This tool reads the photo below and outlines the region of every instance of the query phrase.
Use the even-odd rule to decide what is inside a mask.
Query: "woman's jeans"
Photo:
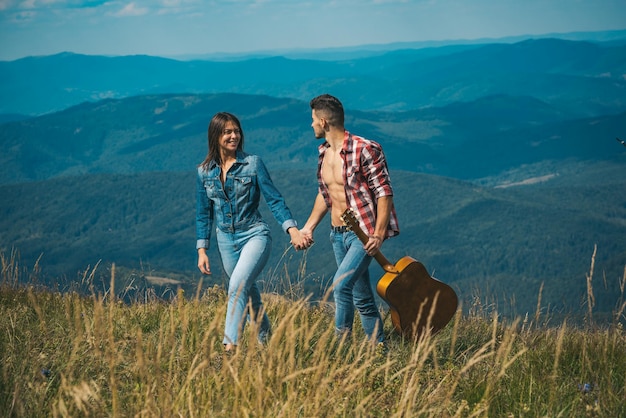
[[[258,340],[263,343],[269,336],[270,330],[270,323],[263,306],[259,289],[256,284],[257,277],[260,275],[268,260],[271,248],[271,239],[269,227],[264,223],[259,223],[246,230],[229,233],[217,229],[216,237],[224,268],[229,277],[227,314],[226,315],[224,344],[230,344],[237,345],[240,333],[243,329],[248,315],[258,326]],[[248,308],[249,301],[252,312],[247,312]]]
[[[338,334],[350,334],[352,329],[354,316],[354,307],[359,311],[363,329],[368,339],[378,342],[384,342],[384,336],[381,316],[378,310],[370,284],[368,268],[372,258],[365,251],[362,243],[352,231],[340,232],[331,230],[330,237],[338,268],[333,280],[333,291],[335,303],[335,327]]]

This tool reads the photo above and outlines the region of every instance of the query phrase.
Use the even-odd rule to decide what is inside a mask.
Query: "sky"
[[[0,0],[0,60],[6,61],[24,57],[70,52],[93,55],[130,55],[141,54],[170,57],[223,53],[250,53],[262,51],[300,49],[314,49],[400,42],[467,40],[525,35],[626,29],[626,0],[208,0]]]

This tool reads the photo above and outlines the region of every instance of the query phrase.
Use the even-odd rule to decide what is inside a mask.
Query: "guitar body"
[[[404,336],[413,338],[418,337],[429,329],[433,334],[445,327],[455,314],[458,304],[458,299],[456,294],[450,286],[430,276],[423,264],[408,256],[403,257],[393,266],[380,251],[373,256],[386,272],[378,282],[376,288],[378,294],[389,304],[393,324],[396,331]],[[370,239],[362,230],[356,217],[356,212],[347,207],[341,217],[347,227],[353,231],[364,245]]]
[[[423,264],[409,256],[405,256],[396,263],[395,268],[398,272],[386,272],[378,282],[376,288],[378,294],[389,304],[392,321],[395,330],[402,335],[409,337],[419,336],[429,328],[433,334],[445,327],[455,314],[458,304],[458,299],[456,294],[450,286],[430,276]]]

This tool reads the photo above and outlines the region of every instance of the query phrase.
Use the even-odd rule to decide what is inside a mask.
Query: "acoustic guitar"
[[[445,327],[455,314],[458,304],[458,299],[456,294],[450,286],[430,276],[423,264],[409,256],[402,257],[395,265],[389,262],[381,252],[377,251],[374,257],[385,271],[384,275],[377,283],[376,289],[378,294],[389,306],[393,324],[395,331],[406,337],[417,338],[430,328],[432,335]],[[361,228],[353,210],[348,207],[341,217],[346,226],[355,233],[363,244],[367,243],[369,237]]]

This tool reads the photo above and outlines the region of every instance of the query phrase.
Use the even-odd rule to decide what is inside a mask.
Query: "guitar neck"
[[[384,256],[379,249],[374,256],[375,260],[380,264],[383,269],[389,272],[396,272],[394,265]],[[367,243],[370,237],[362,230],[358,224],[353,224],[355,225],[351,225],[351,228],[356,235],[363,244]]]

